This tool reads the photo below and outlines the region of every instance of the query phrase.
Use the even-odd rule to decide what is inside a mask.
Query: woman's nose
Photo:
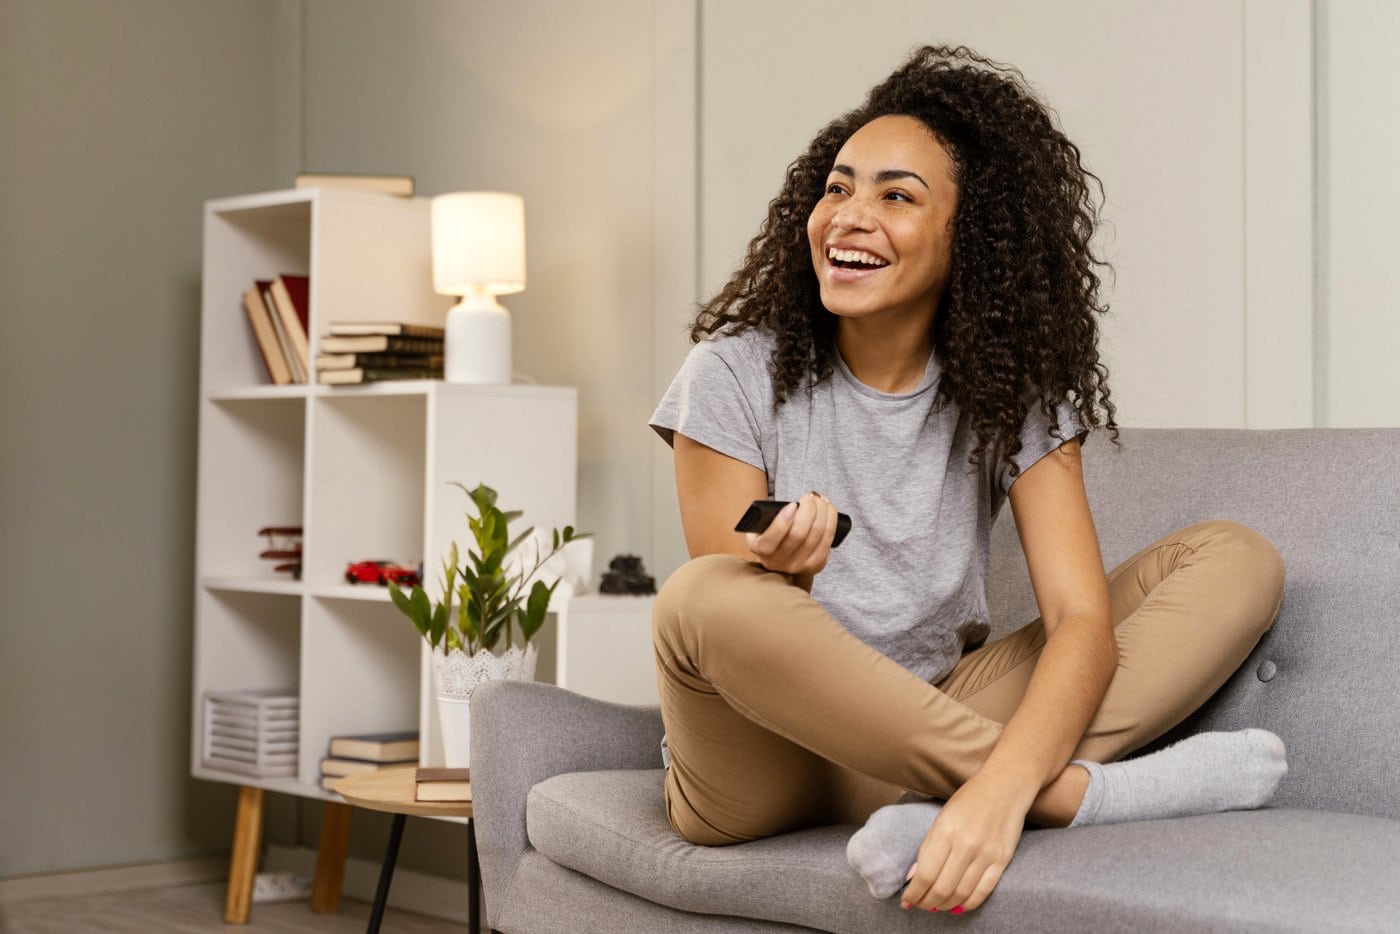
[[[831,218],[833,226],[845,229],[868,229],[869,221],[869,214],[860,199],[852,198],[843,202]]]

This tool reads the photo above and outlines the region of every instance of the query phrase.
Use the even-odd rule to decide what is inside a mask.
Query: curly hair
[[[942,368],[937,403],[953,402],[967,415],[978,442],[970,460],[979,465],[989,451],[999,449],[1013,475],[1027,408],[1036,398],[1047,416],[1061,400],[1070,399],[1086,428],[1105,427],[1119,439],[1104,366],[1098,354],[1096,316],[1108,310],[1100,301],[1098,267],[1108,268],[1089,248],[1104,195],[1101,181],[1082,165],[1079,149],[1056,127],[1052,111],[1037,98],[1018,69],[986,59],[965,47],[927,46],[915,50],[901,67],[871,91],[863,105],[831,122],[788,168],[783,189],[769,205],[766,219],[728,283],[700,309],[689,334],[697,342],[709,335],[764,328],[776,337],[770,365],[777,405],[809,378],[809,388],[832,376],[837,318],[822,306],[807,237],[807,219],[822,196],[838,150],[860,127],[881,116],[911,116],[927,126],[952,159],[959,197],[953,224],[950,279],[934,315],[932,340]],[[1088,179],[1099,187],[1094,200]]]

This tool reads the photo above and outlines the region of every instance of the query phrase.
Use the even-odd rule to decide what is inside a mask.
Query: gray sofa
[[[1231,516],[1274,540],[1289,567],[1286,594],[1278,621],[1242,668],[1198,714],[1156,745],[1188,732],[1256,726],[1274,730],[1288,743],[1290,771],[1269,809],[1080,829],[1027,831],[997,890],[982,908],[959,917],[899,909],[898,900],[874,901],[843,858],[852,826],[823,827],[723,849],[689,846],[665,821],[658,743],[663,732],[658,711],[592,701],[544,684],[501,683],[484,686],[473,699],[473,770],[487,911],[493,927],[504,932],[923,931],[944,927],[993,931],[1400,931],[1400,481],[1400,430],[1125,430],[1121,452],[1098,437],[1084,451],[1087,483],[1109,568],[1168,530],[1210,517]],[[998,633],[1037,616],[1009,508],[993,531],[992,608]]]

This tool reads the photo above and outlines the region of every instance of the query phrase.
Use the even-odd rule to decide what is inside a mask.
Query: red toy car
[[[420,583],[420,577],[416,570],[404,567],[392,561],[378,560],[369,560],[349,564],[344,575],[348,583],[374,582],[387,587],[389,580],[404,586],[410,586]]]

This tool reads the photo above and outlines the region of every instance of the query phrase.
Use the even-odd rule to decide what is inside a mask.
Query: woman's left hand
[[[1014,855],[1035,790],[1029,794],[983,772],[963,784],[947,801],[923,841],[910,881],[901,896],[902,906],[959,913],[979,907],[991,893]]]

